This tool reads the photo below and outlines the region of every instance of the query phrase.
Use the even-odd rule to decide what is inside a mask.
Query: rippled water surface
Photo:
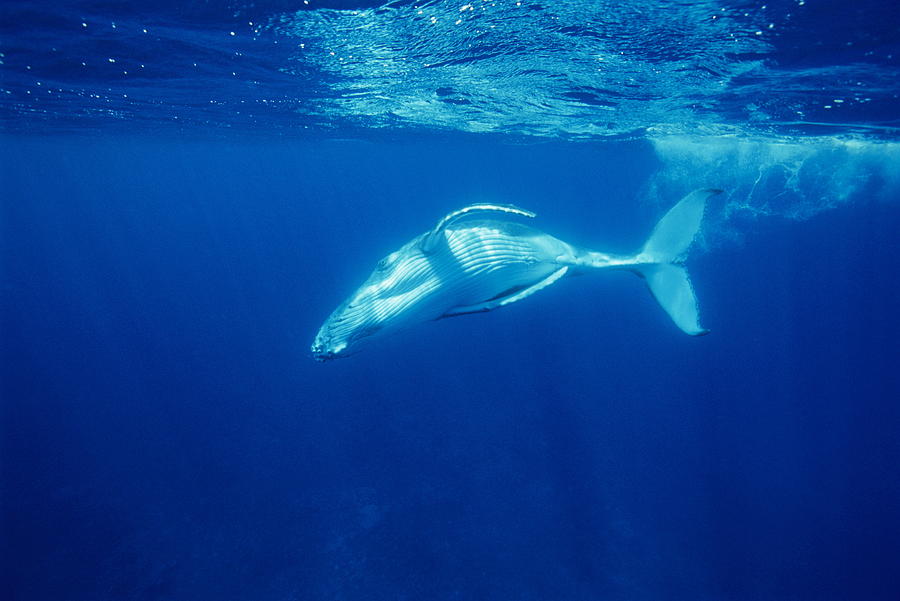
[[[879,9],[880,3],[825,3],[794,0],[769,3],[725,2],[571,2],[487,0],[468,2],[354,2],[311,0],[304,2],[233,3],[210,4],[194,2],[121,7],[102,2],[64,2],[49,6],[11,1],[2,6],[0,114],[7,129],[95,129],[136,124],[149,129],[193,126],[287,133],[309,129],[335,131],[389,129],[487,132],[546,137],[595,137],[669,133],[858,134],[893,137],[898,125],[898,18]]]

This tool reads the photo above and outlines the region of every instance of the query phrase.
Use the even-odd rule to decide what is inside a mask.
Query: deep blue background
[[[859,200],[805,222],[758,220],[741,243],[698,253],[689,264],[710,336],[689,338],[672,326],[637,279],[625,273],[567,280],[502,311],[427,324],[346,360],[317,365],[306,352],[320,321],[369,273],[376,260],[471,199],[511,202],[539,211],[539,226],[574,243],[622,253],[639,246],[664,208],[634,201],[657,165],[650,145],[638,142],[517,146],[470,138],[352,142],[7,137],[0,140],[2,296],[0,302],[2,349],[2,590],[4,599],[816,599],[896,599],[900,593],[900,522],[898,334],[900,209],[896,203]],[[697,186],[715,185],[715,174],[697,174]]]

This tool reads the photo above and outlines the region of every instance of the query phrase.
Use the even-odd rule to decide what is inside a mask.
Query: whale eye
[[[376,267],[376,272],[384,272],[388,270],[393,264],[392,257],[388,256],[379,261]]]

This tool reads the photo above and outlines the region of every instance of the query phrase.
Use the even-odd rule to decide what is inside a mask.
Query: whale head
[[[382,259],[367,280],[331,314],[319,330],[311,347],[312,357],[318,361],[327,361],[353,354],[376,334],[389,330],[395,330],[413,320],[423,300],[437,287],[434,272],[424,254],[419,251],[417,245],[411,243]]]

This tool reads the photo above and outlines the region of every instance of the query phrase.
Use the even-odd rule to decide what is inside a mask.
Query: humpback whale
[[[319,330],[311,347],[313,357],[320,362],[355,353],[366,341],[420,322],[492,310],[523,300],[566,276],[609,269],[628,270],[644,279],[654,297],[679,329],[696,337],[709,331],[700,326],[697,303],[683,260],[700,227],[707,199],[722,190],[702,189],[688,194],[662,217],[641,250],[631,255],[616,255],[579,248],[517,221],[510,217],[534,218],[536,214],[512,205],[496,204],[473,204],[449,213],[429,231],[420,235],[380,261],[368,279],[331,314]],[[495,219],[484,219],[485,214],[494,214]]]

